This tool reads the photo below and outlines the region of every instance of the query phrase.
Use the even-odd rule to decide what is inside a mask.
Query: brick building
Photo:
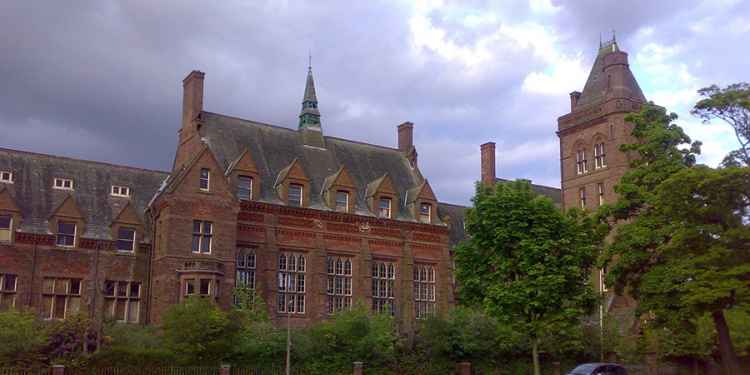
[[[0,148],[0,305],[31,308],[45,319],[57,319],[83,312],[92,318],[137,323],[158,323],[168,307],[192,295],[215,299],[220,306],[231,306],[234,286],[254,289],[264,298],[274,320],[290,315],[294,325],[306,325],[359,302],[394,316],[407,329],[418,318],[447,309],[454,304],[450,245],[461,237],[454,224],[449,231],[449,216],[461,208],[439,203],[425,177],[419,172],[411,122],[397,127],[397,149],[323,135],[312,73],[309,69],[297,130],[211,113],[202,109],[204,74],[194,70],[183,81],[183,114],[172,172],[161,172]]]

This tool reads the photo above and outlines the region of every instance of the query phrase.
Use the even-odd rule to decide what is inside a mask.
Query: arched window
[[[394,263],[386,261],[373,261],[372,266],[373,273],[372,276],[372,305],[373,311],[380,313],[386,313],[392,315],[395,313],[394,307],[395,267]]]
[[[283,253],[279,255],[278,286],[278,293],[277,310],[282,313],[297,314],[304,314],[305,310],[305,260],[304,255],[292,253]]]
[[[436,286],[435,279],[435,266],[428,264],[415,264],[413,284],[414,289],[415,317],[418,319],[423,319],[435,313],[436,311],[436,305],[435,290]]]
[[[595,169],[606,168],[606,157],[605,146],[604,142],[599,142],[594,144],[594,153]]]
[[[352,282],[351,261],[349,258],[328,256],[327,263],[334,266],[329,267],[327,273],[326,306],[326,310],[329,315],[334,313],[350,309],[352,304]]]

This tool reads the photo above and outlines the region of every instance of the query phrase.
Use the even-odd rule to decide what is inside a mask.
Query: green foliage
[[[32,366],[44,359],[40,355],[34,355],[41,352],[42,347],[47,343],[47,335],[44,328],[33,313],[29,311],[25,311],[9,310],[10,311],[0,311],[0,346],[0,367],[7,366],[14,366],[25,367]]]
[[[173,353],[177,363],[184,365],[216,365],[229,356],[240,328],[239,321],[230,318],[227,313],[216,306],[211,300],[202,298],[189,298],[186,302],[174,305],[165,314],[163,322],[164,346]]]
[[[527,181],[498,184],[493,190],[478,186],[473,207],[467,211],[467,230],[470,237],[455,249],[456,272],[461,300],[469,305],[482,307],[487,313],[530,339],[532,348],[537,348],[540,339],[579,325],[581,317],[589,313],[595,304],[596,298],[588,281],[602,235],[591,218],[576,210],[572,210],[565,215],[547,198],[535,194]]]
[[[732,152],[726,157],[723,163],[726,167],[735,166],[750,166],[750,83],[734,83],[722,89],[715,85],[700,89],[698,93],[705,98],[697,103],[691,111],[692,114],[697,116],[707,123],[714,119],[720,119],[729,124],[733,129],[741,148]]]
[[[63,320],[48,322],[48,329],[49,335],[46,347],[42,353],[54,363],[76,368],[84,367],[88,359],[89,354],[94,352],[96,348],[96,332],[93,328],[90,319],[81,313],[71,316]]]
[[[141,366],[167,366],[174,362],[174,355],[164,347],[163,339],[156,327],[113,323],[105,327],[103,341],[101,350],[95,353],[89,362],[89,367],[114,367],[137,363]]]

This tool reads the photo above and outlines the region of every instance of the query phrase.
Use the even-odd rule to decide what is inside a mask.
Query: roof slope
[[[395,219],[413,221],[413,217],[403,206],[403,200],[408,189],[418,186],[422,181],[417,169],[412,168],[404,154],[396,149],[325,136],[325,148],[305,146],[300,132],[292,129],[245,120],[209,112],[201,112],[201,136],[214,154],[222,167],[226,168],[247,148],[255,162],[261,181],[259,200],[271,203],[280,203],[273,185],[279,174],[297,158],[310,182],[310,208],[329,210],[323,201],[322,194],[326,178],[338,172],[343,165],[357,188],[354,213],[362,215],[372,215],[366,203],[365,196],[368,184],[388,174],[401,201]]]
[[[612,70],[612,74],[617,75],[616,77],[608,77],[609,73],[605,75],[605,68],[612,63],[622,63],[623,60],[618,59],[606,58],[614,54],[624,54],[619,48],[616,42],[610,41],[601,46],[584,87],[580,97],[577,102],[576,106],[580,107],[597,102],[606,98],[609,96],[614,97],[631,98],[642,102],[646,102],[645,97],[634,76],[629,68]],[[627,64],[627,57],[625,54],[624,58],[624,63]],[[614,81],[615,85],[609,83]]]
[[[2,184],[10,193],[22,214],[20,229],[27,232],[48,233],[49,218],[68,196],[72,197],[83,216],[86,223],[83,237],[102,239],[111,239],[110,224],[130,201],[141,220],[148,202],[169,173],[98,162],[0,148],[0,170],[10,170],[14,175],[14,184]],[[126,186],[132,190],[131,198],[118,198],[110,195],[112,185]],[[53,189],[53,182],[56,177],[74,180],[74,190]]]

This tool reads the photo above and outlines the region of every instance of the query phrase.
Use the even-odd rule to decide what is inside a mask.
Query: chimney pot
[[[495,155],[495,142],[488,142],[480,146],[481,152],[481,181],[484,185],[489,187],[494,185],[496,178]]]

